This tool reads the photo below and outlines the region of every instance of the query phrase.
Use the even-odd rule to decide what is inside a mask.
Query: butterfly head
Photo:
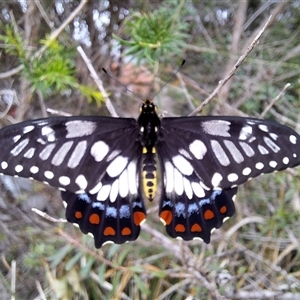
[[[156,114],[157,110],[157,106],[155,104],[154,105],[152,100],[146,100],[142,102],[144,103],[140,106],[140,113],[143,114]]]

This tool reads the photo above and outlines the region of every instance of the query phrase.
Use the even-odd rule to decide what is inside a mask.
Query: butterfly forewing
[[[72,192],[90,191],[95,188],[101,179],[105,180],[119,176],[124,168],[132,161],[136,161],[140,155],[139,151],[140,145],[134,141],[138,128],[134,119],[126,119],[95,117],[74,117],[70,118],[58,117],[24,122],[21,127],[19,124],[4,128],[0,131],[0,137],[2,149],[0,153],[0,172],[10,175],[32,178],[47,183],[55,187]]]
[[[218,188],[227,189],[241,184],[261,174],[285,169],[289,167],[293,167],[300,164],[300,155],[299,151],[300,143],[300,137],[296,132],[288,127],[279,124],[275,122],[249,118],[227,117],[211,117],[174,118],[167,118],[162,120],[162,133],[164,142],[164,152],[169,154],[163,155],[163,159],[171,162],[183,174],[187,176],[198,177],[204,188]]]

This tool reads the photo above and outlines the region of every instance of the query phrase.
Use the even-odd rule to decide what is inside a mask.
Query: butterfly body
[[[96,248],[108,242],[122,243],[137,239],[141,224],[146,220],[145,198],[152,202],[157,192],[158,178],[162,181],[162,189],[159,201],[159,216],[170,236],[189,240],[197,238],[209,243],[212,230],[221,226],[226,219],[235,213],[234,201],[239,185],[256,176],[300,165],[300,137],[294,130],[275,122],[250,118],[215,116],[198,117],[158,118],[156,106],[148,99],[142,104],[139,119],[100,117],[58,117],[27,121],[0,129],[0,173],[17,177],[24,177],[38,180],[60,189],[66,205],[66,217],[70,222],[78,224],[82,232],[94,235]]]

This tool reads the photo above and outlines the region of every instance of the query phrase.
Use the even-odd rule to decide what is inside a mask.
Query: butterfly
[[[68,221],[79,225],[82,232],[93,234],[97,249],[109,241],[119,244],[136,239],[140,232],[140,226],[146,219],[144,199],[153,200],[157,192],[159,177],[163,183],[159,204],[159,217],[171,237],[185,240],[200,239],[209,244],[212,230],[222,226],[223,222],[235,213],[234,201],[239,186],[252,178],[264,173],[268,173],[300,165],[300,136],[292,129],[272,121],[229,116],[204,116],[159,118],[156,105],[150,100],[145,100],[141,106],[138,119],[94,116],[54,117],[27,121],[2,128],[0,132],[0,173],[17,177],[23,177],[37,180],[58,188],[66,205],[66,217]]]

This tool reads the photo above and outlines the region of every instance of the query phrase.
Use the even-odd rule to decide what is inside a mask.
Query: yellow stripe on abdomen
[[[156,151],[155,146],[151,149],[147,149],[145,146],[143,149],[143,153],[142,176],[142,181],[143,191],[145,195],[148,199],[151,202],[156,194],[157,188],[157,169],[155,157]]]

